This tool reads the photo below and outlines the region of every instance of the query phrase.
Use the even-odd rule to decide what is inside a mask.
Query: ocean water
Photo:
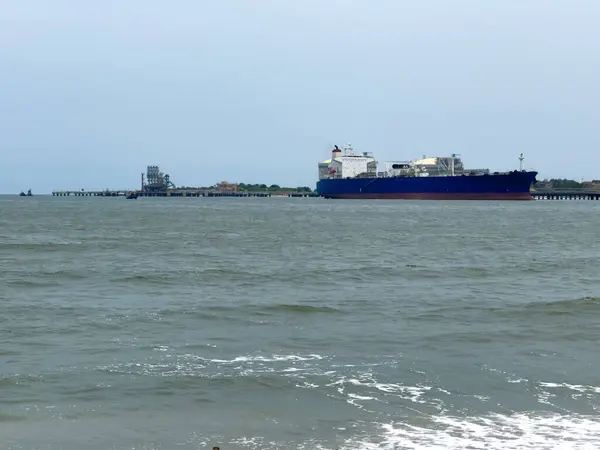
[[[16,197],[0,196],[0,449],[182,449],[324,449],[593,449],[600,443],[600,243],[600,201],[483,202],[335,201],[320,199],[159,199]]]

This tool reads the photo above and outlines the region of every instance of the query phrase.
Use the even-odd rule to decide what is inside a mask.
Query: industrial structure
[[[159,166],[153,165],[148,165],[146,175],[141,174],[141,193],[165,193],[170,188],[175,188],[175,185],[170,180],[169,174],[165,174],[161,172]]]

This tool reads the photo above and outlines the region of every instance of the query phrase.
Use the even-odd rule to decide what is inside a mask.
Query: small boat
[[[26,195],[22,190],[19,195],[20,196],[32,196],[31,189],[29,189]]]
[[[136,192],[130,192],[126,197],[126,199],[137,199],[138,197],[138,193]]]

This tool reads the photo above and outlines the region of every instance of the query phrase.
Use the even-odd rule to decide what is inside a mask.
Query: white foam
[[[350,393],[347,395],[351,398],[358,400],[375,400],[375,397],[366,396],[362,396],[357,394]]]
[[[253,356],[249,355],[241,356],[236,357],[230,360],[218,359],[210,359],[211,362],[225,364],[230,364],[242,362],[246,362],[250,363],[257,362],[274,362],[297,361],[303,361],[320,360],[324,358],[323,356],[316,354],[310,354],[305,356],[295,355],[273,355],[269,357],[265,356]]]
[[[295,367],[290,367],[282,370],[283,373],[298,372],[303,370],[303,369]]]
[[[338,379],[325,385],[325,386],[335,388],[340,395],[345,396],[347,403],[364,411],[368,411],[365,407],[365,402],[379,402],[388,403],[387,397],[393,397],[411,401],[412,403],[426,404],[437,409],[438,411],[442,411],[443,401],[436,398],[423,398],[424,394],[433,388],[421,385],[410,386],[392,383],[381,383],[374,379],[372,374],[361,374],[359,378],[342,376]],[[361,387],[360,392],[351,392],[351,387]]]
[[[572,390],[581,393],[590,393],[588,394],[595,393],[600,394],[600,387],[596,386],[589,386],[572,384],[564,383],[540,382],[539,385],[543,387],[556,388],[563,388]]]
[[[165,352],[169,350],[169,347],[164,345],[157,345],[153,347],[153,350],[163,352]]]
[[[514,415],[493,415],[485,417],[472,417],[438,416],[431,417],[429,423],[416,425],[404,424],[384,424],[380,426],[381,433],[368,437],[350,439],[339,446],[340,450],[363,450],[420,449],[437,450],[460,449],[511,450],[532,449],[539,450],[552,449],[587,450],[597,449],[600,441],[600,418],[593,416],[516,414]]]

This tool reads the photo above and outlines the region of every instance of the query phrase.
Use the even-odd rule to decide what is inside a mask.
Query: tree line
[[[256,184],[238,183],[237,188],[238,192],[268,192],[272,193],[274,192],[297,193],[312,193],[313,191],[310,187],[306,186],[292,187],[282,187],[276,184],[269,185],[263,184]],[[215,188],[215,186],[190,187],[186,186],[181,186],[176,189],[197,189],[210,190]]]

